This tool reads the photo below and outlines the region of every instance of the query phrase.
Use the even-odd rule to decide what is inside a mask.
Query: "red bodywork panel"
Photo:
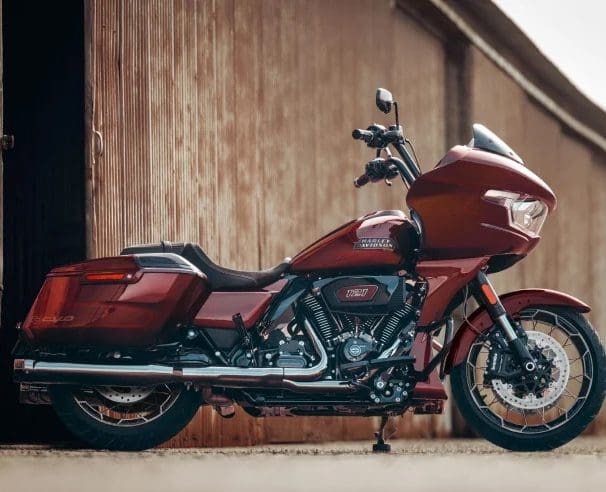
[[[205,277],[191,272],[157,268],[140,268],[132,255],[112,258],[103,258],[56,268],[49,273],[23,325],[23,331],[29,341],[38,345],[55,344],[78,346],[111,346],[146,347],[168,340],[175,332],[178,323],[190,322],[201,304],[209,295]],[[131,277],[122,281],[89,281],[86,276],[122,272]]]
[[[478,272],[487,262],[489,258],[484,257],[458,260],[435,260],[418,262],[416,267],[418,274],[426,279],[429,285],[428,291],[419,320],[419,325],[423,326],[440,319],[449,303],[460,290],[473,279]]]
[[[293,258],[291,265],[291,271],[295,273],[332,270],[342,270],[375,267],[398,267],[412,256],[413,251],[418,245],[418,235],[414,225],[401,211],[381,211],[369,214],[348,223],[333,231],[306,248]]]
[[[448,398],[442,382],[439,378],[439,372],[436,368],[426,381],[417,382],[413,394],[413,399],[434,400],[445,400]],[[417,359],[414,364],[415,370],[420,371],[426,367],[433,356],[431,345],[431,335],[423,333],[417,333],[411,352],[411,355]]]
[[[447,153],[434,169],[420,176],[413,184],[407,196],[407,205],[420,216],[423,232],[422,257],[430,259],[453,259],[510,254],[524,256],[536,246],[540,237],[531,237],[510,225],[508,209],[501,205],[487,201],[483,197],[487,190],[496,190],[514,192],[541,199],[552,212],[556,206],[555,195],[546,183],[524,166],[505,157],[484,151],[463,146],[456,146]]]
[[[194,324],[205,327],[235,329],[232,317],[239,312],[246,328],[251,328],[261,317],[268,307],[274,295],[280,292],[288,282],[282,279],[266,287],[261,291],[238,292],[234,291],[218,291],[212,292],[195,317]]]
[[[578,299],[567,294],[547,289],[524,289],[501,295],[500,299],[505,309],[509,315],[514,317],[525,308],[544,305],[571,307],[582,313],[589,312],[590,307]],[[465,361],[472,344],[478,335],[493,326],[493,322],[484,308],[480,306],[463,324],[456,333],[452,346],[447,358],[446,365],[447,372],[453,367]]]

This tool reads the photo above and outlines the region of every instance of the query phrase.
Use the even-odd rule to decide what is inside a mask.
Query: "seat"
[[[191,243],[175,243],[163,241],[159,243],[135,245],[124,248],[120,255],[131,255],[147,253],[172,253],[180,255],[189,261],[205,274],[212,290],[248,290],[259,289],[271,284],[278,280],[289,270],[290,262],[288,258],[283,262],[273,268],[261,271],[241,271],[224,268],[212,262],[199,245]]]

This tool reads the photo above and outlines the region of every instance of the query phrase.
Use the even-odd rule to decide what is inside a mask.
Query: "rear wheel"
[[[529,350],[537,362],[537,370],[529,375],[520,370],[510,355],[498,345],[498,331],[494,327],[478,337],[472,346],[465,362],[452,369],[451,378],[454,399],[464,418],[476,432],[498,446],[517,451],[538,451],[554,449],[575,438],[589,425],[599,411],[604,400],[606,385],[606,355],[597,335],[583,316],[572,309],[544,306],[521,311],[519,320],[527,335]],[[491,377],[489,367],[499,364],[511,375],[505,378]]]
[[[181,385],[162,385],[143,387],[92,386],[84,387],[59,385],[50,387],[53,407],[60,418],[73,434],[95,448],[118,450],[141,450],[159,445],[172,437],[185,427],[197,411],[201,401],[197,392],[187,390]]]

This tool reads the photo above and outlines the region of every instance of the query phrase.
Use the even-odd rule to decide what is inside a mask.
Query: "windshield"
[[[507,157],[523,165],[523,160],[504,142],[495,134],[483,125],[479,124],[473,124],[473,137],[469,145],[470,147],[480,149]]]

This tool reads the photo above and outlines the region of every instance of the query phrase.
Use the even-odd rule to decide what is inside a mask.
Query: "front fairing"
[[[539,199],[552,211],[556,208],[556,197],[548,185],[539,177],[519,162],[494,152],[463,146],[457,146],[450,150],[434,169],[420,176],[413,184],[407,197],[407,204],[420,218],[423,228],[422,255],[427,258],[462,258],[499,255],[525,255],[537,244],[539,236],[526,234],[510,225],[509,211],[504,207],[487,201],[483,197],[488,190],[501,190]]]
[[[556,209],[557,201],[555,194],[545,181],[524,165],[523,161],[518,162],[512,159],[481,149],[464,146],[454,146],[445,156],[432,171],[422,176],[423,177],[447,166],[459,163],[454,167],[450,167],[447,172],[439,174],[439,179],[449,181],[462,188],[477,189],[483,188],[500,190],[523,194],[541,199],[549,208],[550,212]]]

